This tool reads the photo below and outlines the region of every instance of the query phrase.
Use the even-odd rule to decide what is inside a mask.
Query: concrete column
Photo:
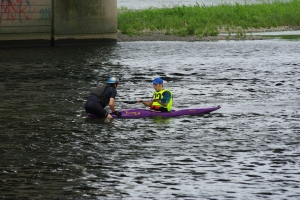
[[[97,42],[101,43],[106,42],[117,42],[117,0],[54,0],[54,41],[56,45],[65,44],[72,43],[70,44],[79,43],[93,43]]]

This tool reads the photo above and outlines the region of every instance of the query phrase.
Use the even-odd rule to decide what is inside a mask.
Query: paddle
[[[138,100],[117,100],[114,102],[121,102],[129,104],[134,104],[139,103]],[[140,101],[143,102],[143,100]],[[149,98],[148,96],[147,98]]]
[[[139,102],[136,100],[121,100],[121,102],[129,104],[134,104]],[[143,102],[143,100],[139,101],[142,102]]]
[[[133,104],[138,103],[138,101],[136,100],[126,100],[121,102],[124,102],[122,103]]]

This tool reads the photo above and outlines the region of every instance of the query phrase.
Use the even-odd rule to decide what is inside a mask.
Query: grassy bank
[[[265,2],[261,4],[239,4],[231,5],[225,4],[217,6],[204,6],[200,5],[190,6],[178,6],[171,8],[153,8],[135,11],[129,10],[123,8],[118,15],[118,29],[121,33],[129,35],[138,35],[147,32],[160,32],[169,35],[178,35],[182,36],[195,35],[199,37],[210,36],[217,36],[221,30],[225,30],[227,33],[236,32],[240,35],[244,35],[249,28],[259,29],[260,28],[269,28],[283,26],[300,26],[300,0],[292,0],[288,2],[277,1],[272,3]]]

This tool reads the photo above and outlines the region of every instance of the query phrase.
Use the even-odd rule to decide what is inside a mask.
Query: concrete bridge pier
[[[117,43],[117,0],[0,0],[0,47],[21,46],[34,46],[67,45],[105,43]]]
[[[52,35],[53,35],[54,44],[83,43],[108,42],[117,42],[117,36],[116,34],[117,30],[117,0],[53,0],[53,10],[54,14]]]

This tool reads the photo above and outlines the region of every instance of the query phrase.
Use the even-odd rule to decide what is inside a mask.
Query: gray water
[[[118,0],[117,5],[118,3],[118,8],[122,8],[123,7],[131,9],[145,9],[151,7],[159,8],[166,7],[183,6],[181,5],[189,6],[198,4],[202,6],[209,6],[214,5],[212,6],[223,4],[237,4],[235,3],[243,4],[247,3],[248,4],[253,4],[265,2],[272,2],[275,0],[246,0],[248,1],[242,0],[213,0],[209,1],[205,0],[150,0],[152,1],[146,0]],[[284,1],[291,1],[289,0],[281,0]]]
[[[300,115],[300,78],[299,40],[265,40],[261,41],[176,42],[127,42],[109,46],[94,46],[39,48],[1,49],[0,66],[1,77],[0,82],[0,156],[0,199],[131,199],[273,199],[300,199],[300,127],[299,123]],[[108,75],[118,75],[121,79],[117,100],[150,97],[153,91],[151,80],[159,76],[165,80],[165,87],[174,92],[174,108],[222,106],[220,110],[204,116],[185,116],[174,118],[117,119],[110,122],[103,119],[87,119],[83,108],[83,104],[91,88],[106,80]],[[141,105],[129,105],[118,101],[116,109],[141,108]]]

